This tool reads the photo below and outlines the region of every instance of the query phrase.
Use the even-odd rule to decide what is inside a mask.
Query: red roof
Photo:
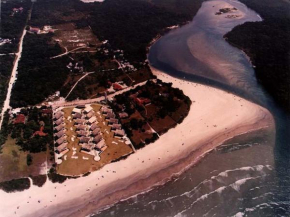
[[[32,135],[34,136],[38,135],[41,136],[45,136],[48,134],[43,132],[44,127],[42,126],[41,126],[39,131],[37,131]]]
[[[147,104],[151,102],[151,100],[147,98],[135,98],[135,101],[138,105]]]
[[[113,83],[113,86],[114,90],[121,90],[124,88],[122,86],[117,83]]]
[[[20,115],[17,115],[14,121],[14,125],[15,124],[23,123],[24,125],[25,121],[25,116],[22,114],[18,114]]]

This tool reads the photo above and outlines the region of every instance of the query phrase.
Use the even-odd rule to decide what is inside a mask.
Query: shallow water
[[[290,216],[290,184],[289,171],[290,161],[286,151],[285,138],[289,137],[281,115],[273,105],[256,80],[253,67],[245,54],[241,51],[231,46],[223,39],[223,35],[235,26],[248,21],[261,21],[260,16],[238,1],[227,0],[223,2],[229,3],[247,15],[240,19],[217,18],[211,14],[216,12],[221,1],[209,1],[204,3],[192,22],[185,26],[172,31],[160,39],[151,47],[148,59],[153,66],[173,76],[218,87],[233,92],[264,106],[275,112],[277,135],[273,132],[257,132],[237,137],[227,142],[209,154],[200,162],[178,177],[159,187],[155,188],[148,192],[118,203],[107,209],[92,216],[198,216],[214,216],[219,217],[234,216],[238,217],[243,216],[257,217]]]

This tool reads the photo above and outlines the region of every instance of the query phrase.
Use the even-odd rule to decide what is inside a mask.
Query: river
[[[223,36],[234,27],[245,22],[260,22],[262,18],[243,4],[237,1],[225,0],[221,1],[205,1],[192,22],[180,28],[171,31],[160,39],[151,47],[148,57],[150,64],[156,68],[176,77],[213,86],[233,92],[256,103],[266,107],[275,115],[277,132],[257,132],[237,137],[227,142],[209,154],[201,161],[181,175],[173,179],[164,185],[157,187],[146,193],[138,195],[118,203],[92,216],[198,216],[214,216],[218,217],[233,216],[237,217],[246,216],[260,217],[275,216],[290,216],[289,158],[285,151],[285,137],[289,139],[283,120],[283,116],[273,103],[256,80],[254,69],[248,57],[240,50],[231,46],[224,40]],[[227,14],[215,15],[218,10],[225,7],[238,8],[230,15],[237,15],[237,18],[226,18]]]

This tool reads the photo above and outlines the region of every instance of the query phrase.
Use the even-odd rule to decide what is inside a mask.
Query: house
[[[79,141],[79,143],[88,143],[90,141],[90,137],[81,137]]]
[[[55,126],[55,130],[59,131],[63,129],[64,128],[64,124],[62,124],[60,125],[56,127]]]
[[[40,32],[40,28],[35,28],[37,27],[33,28],[35,27],[30,27],[29,31],[32,33],[34,33],[39,34]]]
[[[53,123],[58,126],[61,124],[63,124],[63,118],[60,118]]]
[[[84,113],[87,114],[92,111],[93,111],[93,108],[89,105],[85,107],[87,108],[84,109]]]
[[[62,117],[63,117],[63,112],[59,111],[54,114],[54,119],[57,120]]]
[[[94,137],[93,141],[94,143],[98,143],[102,140],[102,136],[100,135],[98,135]]]
[[[82,117],[82,114],[80,113],[76,113],[72,115],[73,119],[77,119]]]
[[[76,126],[76,129],[79,130],[85,130],[86,129],[86,125],[85,125],[80,124]]]
[[[98,119],[94,116],[92,117],[88,120],[89,125],[90,124],[92,124],[96,122],[97,120]]]
[[[115,118],[115,114],[112,112],[107,112],[109,113],[105,114],[105,117],[106,119]]]
[[[122,113],[119,113],[119,116],[121,119],[126,118],[128,117],[128,113],[124,112],[120,112]]]
[[[114,124],[111,126],[111,130],[120,130],[122,128],[121,125],[122,124]]]
[[[117,124],[118,123],[118,119],[112,118],[111,117],[108,121],[109,124]]]
[[[120,90],[124,89],[123,88],[120,84],[116,83],[113,83],[113,89],[117,91]]]
[[[109,112],[113,112],[111,111],[113,110],[107,107],[103,106],[101,109],[102,113],[104,114]]]
[[[140,106],[149,104],[150,102],[151,104],[151,100],[147,98],[139,97],[141,98],[136,98],[135,97],[134,102]]]
[[[74,108],[72,111],[73,114],[81,114],[82,112],[82,110],[78,108]]]
[[[81,130],[80,131],[76,131],[78,137],[86,136],[87,135],[87,131]]]
[[[118,136],[122,137],[125,136],[125,131],[123,130],[117,130],[114,132],[114,136]]]
[[[100,128],[96,128],[91,134],[94,136],[97,136],[100,132]]]
[[[100,150],[104,147],[106,146],[104,139],[103,141],[102,141],[97,144],[96,143],[96,148]]]
[[[68,149],[67,147],[68,143],[64,143],[60,145],[56,148],[56,150],[59,154],[60,153]]]
[[[99,128],[99,126],[95,123],[91,125],[90,130],[93,131],[97,128]]]
[[[94,147],[94,145],[85,143],[84,143],[80,146],[82,147],[81,150],[82,151],[90,152]]]
[[[75,124],[79,125],[83,125],[85,123],[85,119],[77,119],[73,122],[75,122]]]
[[[62,137],[57,140],[56,141],[57,144],[59,145],[63,144],[66,140],[64,136]]]
[[[26,120],[25,115],[21,114],[18,114],[15,119],[14,122],[14,124],[25,124],[25,118]]]
[[[65,131],[63,130],[62,130],[55,134],[56,137],[60,138],[65,135]]]
[[[91,118],[94,114],[94,112],[93,111],[89,111],[91,112],[87,113],[86,117],[89,118]]]

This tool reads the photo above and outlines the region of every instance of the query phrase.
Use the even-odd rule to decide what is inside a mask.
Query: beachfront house
[[[64,143],[65,141],[66,143],[66,139],[64,135],[63,137],[62,137],[57,140],[56,141],[57,144],[60,145]]]
[[[97,128],[99,128],[97,124],[95,123],[93,123],[90,128],[91,131],[93,131]]]
[[[63,130],[62,130],[55,134],[56,137],[59,138],[63,137],[65,135],[65,131]]]
[[[54,114],[54,119],[57,120],[58,120],[58,119],[63,117],[63,112],[61,111],[59,111]]]
[[[85,107],[87,108],[84,109],[84,113],[87,114],[92,111],[93,111],[93,108],[89,105]]]
[[[76,130],[85,130],[86,129],[86,125],[79,124],[76,126]]]
[[[76,125],[84,125],[85,121],[85,119],[77,119],[74,121]]]
[[[56,127],[55,128],[56,131],[59,131],[65,128],[63,127],[66,125],[62,124]]]
[[[56,148],[56,152],[59,153],[60,153],[68,149],[67,147],[68,143],[64,143],[60,145]]]
[[[90,118],[94,116],[94,112],[93,111],[89,111],[91,112],[87,113],[86,118],[90,119]]]
[[[88,143],[90,141],[90,137],[81,137],[79,141],[79,143]]]
[[[74,108],[72,111],[73,114],[81,114],[82,112],[82,110],[78,108]]]
[[[97,128],[93,131],[92,131],[91,135],[93,136],[97,136],[100,132],[100,128]]]
[[[114,131],[114,136],[118,136],[122,137],[125,136],[125,131],[123,130],[118,130]]]
[[[53,123],[58,126],[61,124],[63,124],[63,118],[60,118]]]
[[[80,113],[76,113],[72,115],[73,119],[78,119],[82,117],[82,114]]]
[[[94,143],[98,143],[102,140],[102,136],[100,135],[98,135],[94,137],[93,141]]]
[[[112,118],[111,117],[108,121],[109,124],[117,124],[118,123],[118,119]]]
[[[78,137],[87,136],[87,131],[81,130],[80,131],[76,131]]]
[[[116,129],[120,130],[121,128],[121,124],[114,124],[111,126],[111,130],[118,130]]]

